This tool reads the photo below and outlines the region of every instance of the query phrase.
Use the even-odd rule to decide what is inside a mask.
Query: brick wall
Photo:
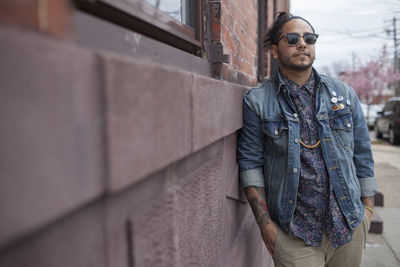
[[[71,19],[73,10],[72,3],[68,0],[29,0],[31,1],[23,0],[5,0],[0,2],[0,23],[38,31],[60,38],[72,38],[73,28]]]
[[[210,3],[217,7],[213,9],[218,11],[217,15],[213,16],[212,27],[213,31],[212,40],[222,42],[224,53],[230,55],[231,63],[222,63],[222,79],[232,82],[238,83],[249,86],[255,86],[257,82],[257,53],[258,31],[258,5],[256,0],[224,0],[220,1],[211,1]]]
[[[0,79],[1,83],[0,98],[0,159],[0,219],[0,266],[64,267],[203,266],[271,266],[272,259],[263,245],[257,225],[243,193],[238,184],[238,167],[236,161],[236,143],[237,131],[242,125],[242,94],[257,83],[258,0],[232,0],[210,1],[213,13],[210,19],[212,42],[222,44],[223,54],[230,54],[230,63],[207,64],[206,60],[160,43],[156,47],[165,51],[156,55],[168,57],[161,63],[131,51],[143,51],[141,46],[154,45],[154,40],[103,20],[89,25],[89,31],[107,26],[107,40],[122,40],[116,50],[115,43],[106,43],[101,47],[79,45],[79,33],[72,18],[78,13],[70,1],[45,1],[8,0],[0,2]],[[179,67],[179,60],[205,65],[219,71],[220,77],[216,79]],[[168,65],[170,51],[180,57],[174,64]],[[272,17],[273,1],[269,1],[265,11]],[[84,19],[94,20],[93,15],[81,14]],[[132,49],[131,39],[140,40]]]
[[[257,70],[260,63],[258,56],[263,56],[263,73],[264,77],[259,78],[263,80],[271,75],[272,63],[271,55],[267,49],[263,49],[260,55],[258,50],[259,38],[264,38],[269,26],[271,26],[275,17],[273,13],[289,10],[289,1],[282,1],[266,0],[262,3],[264,16],[263,20],[264,24],[259,30],[260,23],[258,10],[261,1],[253,0],[221,0],[219,1],[210,1],[210,4],[214,6],[213,10],[218,10],[213,14],[212,21],[212,38],[213,42],[221,42],[223,49],[223,53],[230,55],[230,63],[223,63],[220,67],[220,77],[224,80],[252,87],[256,86],[258,80],[257,76],[261,74]],[[273,5],[276,1],[276,6]]]

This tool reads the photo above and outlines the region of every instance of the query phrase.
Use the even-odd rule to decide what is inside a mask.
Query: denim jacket
[[[268,80],[260,87],[251,89],[244,95],[243,116],[243,127],[240,132],[238,140],[238,158],[240,173],[240,179],[242,187],[252,186],[265,187],[267,203],[271,219],[279,225],[285,232],[289,232],[291,222],[296,204],[300,163],[300,130],[299,119],[284,83],[279,75]],[[375,195],[378,191],[374,175],[374,163],[372,155],[369,133],[357,95],[351,87],[340,81],[324,75],[319,75],[315,70],[316,78],[316,116],[321,147],[329,177],[332,182],[336,198],[349,226],[353,229],[362,222],[364,214],[364,207],[360,198]]]

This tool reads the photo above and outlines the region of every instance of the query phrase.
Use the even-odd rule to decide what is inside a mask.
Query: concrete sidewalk
[[[396,267],[400,266],[400,147],[396,146],[392,146],[384,142],[376,142],[372,135],[372,140],[375,141],[372,147],[375,161],[375,173],[378,185],[381,192],[384,196],[384,207],[376,207],[376,213],[383,219],[383,234],[368,234],[366,248],[364,257],[362,267]]]

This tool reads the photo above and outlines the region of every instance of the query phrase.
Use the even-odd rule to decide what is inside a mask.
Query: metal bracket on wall
[[[215,42],[211,44],[209,58],[209,62],[210,64],[223,63],[230,63],[230,55],[228,54],[223,54],[223,47],[221,42]]]

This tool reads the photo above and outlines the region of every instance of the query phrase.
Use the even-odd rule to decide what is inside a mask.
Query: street
[[[376,207],[375,211],[383,219],[383,234],[377,234],[369,233],[367,239],[367,243],[362,267],[391,267],[400,266],[400,229],[399,225],[400,221],[400,146],[393,146],[389,144],[384,140],[376,140],[371,132],[372,147],[375,163],[375,174],[378,186],[381,192],[384,196],[384,207]]]

